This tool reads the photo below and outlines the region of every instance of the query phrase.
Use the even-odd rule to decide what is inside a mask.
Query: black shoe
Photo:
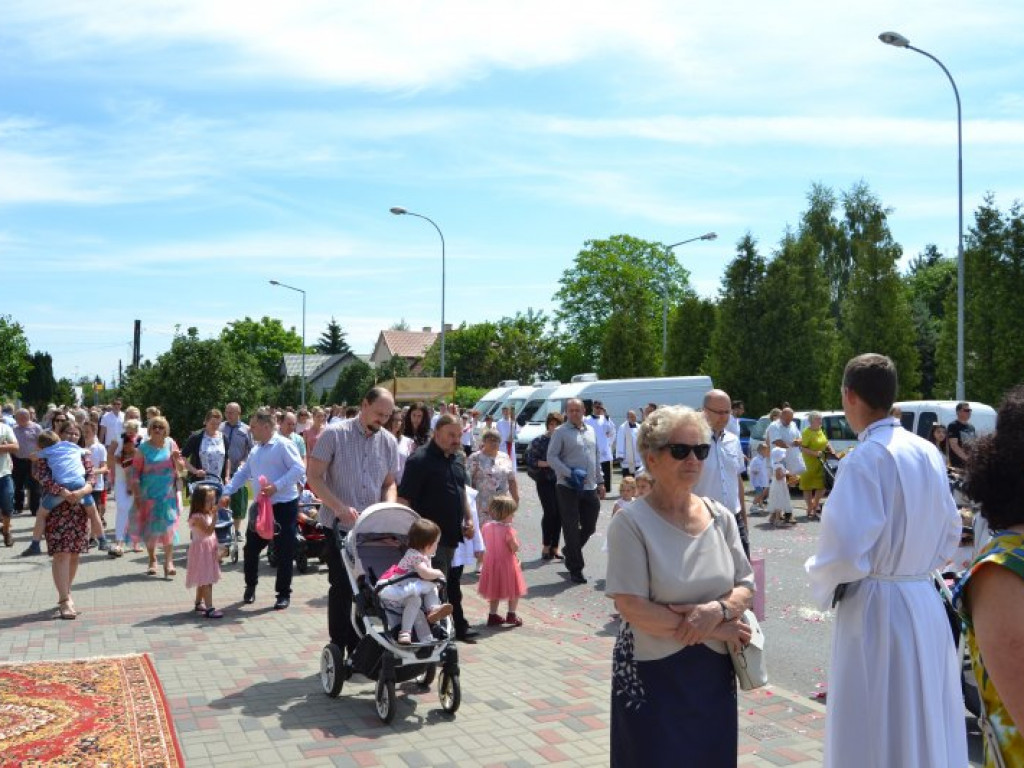
[[[572,572],[569,576],[569,580],[573,583],[578,584],[586,584],[587,580],[582,572]]]
[[[288,608],[290,604],[290,599],[287,597],[281,597],[279,596],[276,601],[274,605],[274,610],[283,610]]]
[[[250,604],[254,603],[255,599],[256,588],[253,586],[246,586],[243,595],[243,602],[246,604]]]
[[[480,632],[468,628],[456,632],[456,640],[468,644],[474,644],[478,641],[476,639],[479,635]]]

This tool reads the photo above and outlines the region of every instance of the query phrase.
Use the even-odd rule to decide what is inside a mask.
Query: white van
[[[491,390],[479,401],[474,405],[473,410],[479,411],[479,417],[481,422],[487,414],[500,415],[500,406],[513,390],[519,387],[519,382],[515,380],[506,380],[498,383],[497,387]]]
[[[521,428],[517,437],[517,453],[523,454],[531,441],[544,432],[544,421],[549,412],[564,413],[567,401],[574,398],[582,399],[589,414],[594,400],[600,400],[617,429],[626,418],[628,410],[636,410],[639,417],[644,406],[650,402],[660,405],[685,405],[696,409],[702,406],[704,395],[712,388],[712,379],[707,376],[690,376],[583,381],[561,385],[550,394],[545,407],[539,408],[526,425]]]
[[[956,420],[956,406],[959,401],[921,400],[923,401],[901,401],[893,404],[902,411],[901,422],[904,428],[928,440],[933,425],[937,423],[947,426]],[[995,431],[996,413],[994,407],[978,402],[968,402],[972,410],[970,421],[979,437]]]

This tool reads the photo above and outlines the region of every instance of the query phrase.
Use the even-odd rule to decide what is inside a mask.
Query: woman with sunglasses
[[[139,445],[134,457],[131,481],[134,503],[130,525],[130,533],[134,542],[144,541],[148,552],[148,575],[156,575],[156,546],[161,545],[164,550],[164,577],[170,578],[176,575],[173,559],[173,548],[180,511],[177,482],[179,472],[185,470],[181,454],[174,440],[170,437],[168,422],[163,416],[154,416],[147,423],[148,438]]]
[[[734,768],[737,764],[738,726],[736,679],[727,648],[749,642],[750,630],[738,619],[751,603],[754,589],[753,570],[743,551],[735,516],[721,504],[693,493],[710,450],[710,429],[700,414],[681,406],[660,407],[643,421],[637,442],[644,466],[655,480],[651,494],[637,500],[613,518],[608,531],[608,564],[606,588],[623,620],[613,656],[611,735],[611,765],[616,767],[682,764],[714,768]]]

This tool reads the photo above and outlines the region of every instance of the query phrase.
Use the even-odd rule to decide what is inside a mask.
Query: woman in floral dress
[[[481,449],[470,455],[467,461],[467,473],[470,485],[479,493],[476,501],[481,526],[492,520],[487,513],[492,497],[501,494],[508,494],[519,504],[519,494],[516,479],[516,468],[507,454],[499,451],[500,435],[496,429],[485,429],[481,436]]]
[[[139,445],[134,461],[133,486],[134,504],[131,532],[133,541],[144,541],[149,555],[148,575],[156,575],[156,547],[161,544],[165,553],[164,571],[165,579],[176,575],[173,559],[173,549],[180,510],[177,482],[178,472],[184,469],[180,451],[169,435],[168,421],[159,416],[150,420],[148,427],[148,439]]]

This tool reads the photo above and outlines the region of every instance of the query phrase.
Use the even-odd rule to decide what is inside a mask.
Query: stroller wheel
[[[415,679],[415,681],[421,690],[427,691],[435,678],[436,674],[436,664],[431,664],[426,666],[425,667],[423,673]]]
[[[461,691],[459,677],[458,675],[442,670],[438,688],[441,707],[446,713],[453,714],[458,710],[461,702]]]
[[[320,679],[324,692],[334,699],[340,695],[345,679],[344,656],[340,647],[332,643],[324,647],[321,655],[320,666]]]
[[[231,560],[232,564],[237,564],[239,556],[237,543],[233,543],[230,549]]]
[[[389,723],[393,720],[397,709],[397,705],[394,680],[387,680],[382,677],[377,680],[375,699],[377,713],[382,722]]]

